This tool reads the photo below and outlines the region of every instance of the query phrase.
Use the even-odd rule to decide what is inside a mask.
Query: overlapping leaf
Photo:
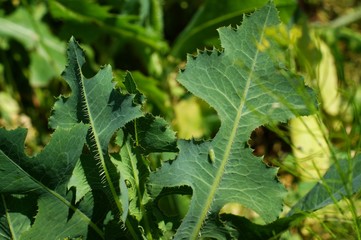
[[[176,239],[194,239],[199,236],[212,237],[219,239],[229,238],[227,231],[217,219],[220,210],[226,203],[236,202],[255,211],[268,223],[274,221],[278,216],[282,208],[282,199],[285,193],[284,187],[277,181],[276,176],[277,169],[268,167],[258,158],[252,155],[251,150],[245,147],[252,131],[258,126],[279,121],[283,122],[294,116],[309,114],[316,100],[310,89],[304,86],[303,81],[282,68],[277,60],[277,48],[268,30],[277,27],[279,21],[276,8],[270,3],[249,17],[244,18],[242,25],[234,29],[227,27],[219,29],[221,43],[224,50],[220,52],[216,50],[201,52],[195,57],[189,55],[186,69],[180,73],[178,80],[183,85],[192,93],[206,101],[216,110],[221,121],[221,126],[215,138],[210,141],[200,142],[179,140],[178,145],[180,151],[176,160],[170,163],[164,164],[160,170],[152,174],[150,178],[150,189],[154,197],[164,188],[185,186],[191,186],[193,193],[190,208],[175,236]]]
[[[52,238],[63,238],[69,236],[86,235],[91,222],[90,218],[92,209],[91,198],[87,203],[84,201],[79,205],[84,206],[83,210],[79,210],[73,205],[71,200],[72,196],[67,194],[66,185],[79,158],[83,148],[88,127],[81,122],[68,129],[58,128],[52,136],[51,140],[41,153],[33,157],[28,157],[24,152],[24,142],[26,134],[26,129],[19,129],[8,131],[0,128],[0,195],[1,193],[0,211],[6,213],[0,220],[0,235],[8,237],[10,239],[38,239],[44,237],[45,234]],[[38,203],[38,212],[34,212],[32,201]],[[51,224],[52,228],[44,228],[44,224]],[[68,214],[71,209],[74,214]],[[14,201],[21,204],[14,205]],[[36,213],[36,217],[35,222],[33,218]]]
[[[110,139],[117,129],[121,128],[128,122],[142,115],[139,105],[134,104],[134,96],[130,95],[122,95],[119,91],[115,89],[112,80],[112,74],[111,67],[108,65],[99,71],[96,75],[89,79],[84,76],[82,70],[85,60],[83,52],[74,39],[73,37],[69,42],[68,51],[68,65],[66,69],[63,73],[63,76],[71,88],[72,92],[68,98],[62,97],[55,103],[54,111],[49,121],[50,127],[67,126],[79,122],[89,123],[90,127],[89,133],[87,139],[88,146],[91,152],[92,158],[86,161],[81,161],[84,163],[91,161],[90,165],[94,165],[94,161],[98,162],[99,172],[103,177],[102,181],[104,182],[112,202],[116,203],[116,207],[122,215],[122,219],[125,220],[127,209],[123,209],[122,204],[127,205],[128,201],[125,190],[119,194],[125,182],[119,181],[119,175],[110,161],[108,153],[108,147]],[[94,173],[89,174],[94,176]]]

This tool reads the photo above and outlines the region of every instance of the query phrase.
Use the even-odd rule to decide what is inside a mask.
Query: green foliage
[[[292,215],[294,212],[301,211],[307,211],[311,212],[322,208],[332,203],[336,203],[343,198],[347,197],[351,197],[361,189],[360,173],[361,163],[361,155],[357,155],[352,159],[347,159],[341,158],[330,167],[322,178],[322,182],[317,183],[308,194],[303,197],[291,210],[288,215]]]
[[[330,33],[321,26],[312,27],[297,19],[301,7],[294,1],[244,1],[232,0],[224,2],[210,0],[196,1],[85,1],[50,0],[45,3],[36,1],[0,3],[4,7],[0,12],[0,125],[13,130],[0,129],[0,239],[267,239],[286,238],[294,226],[301,229],[306,220],[335,205],[342,214],[345,201],[351,214],[348,234],[339,232],[341,238],[361,238],[357,198],[360,191],[360,87],[348,95],[339,93],[336,74],[344,75],[335,65],[337,47],[330,48],[338,34],[351,42],[355,52],[361,44],[350,28]],[[270,128],[289,146],[294,148],[287,159],[282,160],[282,150],[277,150],[278,158],[258,157],[249,146],[254,139],[255,129]],[[310,164],[303,165],[308,158],[315,168],[313,178],[319,181],[301,193],[302,186],[308,184],[302,171],[311,169]],[[339,27],[357,18],[357,12],[350,18],[342,18],[329,26]],[[300,178],[291,188],[285,180],[288,173]],[[330,165],[322,169],[319,156],[330,159]],[[198,51],[192,55],[185,55],[205,46],[217,46],[210,50]],[[30,116],[36,129],[21,115]],[[65,64],[65,41],[68,41],[67,60]],[[305,74],[306,87],[297,70]],[[83,50],[72,35],[82,42]],[[66,64],[61,79],[57,77]],[[64,94],[51,101],[60,91]],[[22,123],[29,129],[17,128]],[[99,71],[94,71],[98,65],[103,65]],[[196,122],[201,126],[188,126]],[[332,229],[327,232],[336,237]],[[281,24],[280,17],[288,26]]]
[[[308,101],[315,102],[315,97],[302,86],[302,82],[287,72],[276,67],[280,63],[270,57],[269,51],[274,48],[272,41],[266,34],[266,29],[274,27],[279,23],[276,9],[270,4],[243,20],[242,26],[236,29],[226,28],[219,29],[223,52],[213,51],[199,53],[197,57],[188,57],[186,69],[179,75],[179,82],[195,95],[200,97],[216,110],[221,120],[221,126],[215,138],[208,142],[178,141],[179,155],[171,164],[163,165],[161,169],[152,174],[150,179],[151,191],[157,195],[163,187],[178,187],[186,185],[192,188],[192,200],[189,211],[178,230],[175,239],[193,239],[198,236],[222,238],[229,238],[228,234],[224,234],[217,226],[218,213],[225,204],[232,202],[237,202],[255,211],[268,223],[274,221],[281,211],[284,192],[283,186],[275,181],[276,169],[266,167],[260,160],[253,156],[250,149],[244,147],[252,131],[259,126],[278,121],[282,122],[296,115],[309,113]],[[215,161],[209,162],[209,148],[215,156]]]
[[[79,206],[75,207],[72,201],[73,193],[67,191],[67,183],[72,175],[72,172],[80,156],[85,140],[87,129],[86,125],[80,123],[68,128],[58,128],[54,133],[51,140],[41,153],[33,157],[28,157],[24,152],[24,141],[26,134],[26,129],[19,129],[8,131],[1,129],[0,140],[1,183],[0,190],[2,198],[1,210],[2,214],[1,221],[1,234],[4,238],[9,239],[20,237],[24,239],[38,239],[43,237],[58,238],[68,236],[86,235],[88,224],[92,225],[90,217],[92,210],[91,204],[92,200],[88,195]],[[52,219],[51,224],[52,228],[43,228],[49,224],[49,219]],[[34,200],[38,202],[35,205],[31,204]],[[36,219],[32,219],[36,213]],[[13,204],[14,201],[19,204]],[[33,207],[37,206],[37,210]],[[72,217],[69,217],[70,212]]]
[[[214,29],[223,26],[231,24],[239,24],[239,20],[244,14],[252,11],[264,5],[269,1],[265,0],[245,1],[228,1],[218,5],[216,0],[209,0],[202,6],[192,20],[177,38],[172,49],[172,55],[180,57],[185,54],[194,51],[197,47],[200,48],[207,44],[219,45],[217,35],[215,35]],[[275,1],[275,3],[279,8],[284,8],[283,14],[286,15],[291,15],[295,8],[295,2],[289,1],[281,1]],[[289,19],[289,16],[286,18]]]
[[[50,32],[46,25],[38,21],[42,16],[44,11],[41,7],[37,7],[30,10],[23,8],[19,8],[13,13],[5,18],[0,18],[0,23],[2,27],[0,30],[0,36],[7,38],[13,38],[22,43],[26,49],[30,52],[29,56],[30,60],[30,66],[29,66],[31,74],[29,77],[30,84],[33,86],[46,86],[52,78],[58,75],[65,63],[65,59],[64,54],[65,44],[61,42],[54,36]]]

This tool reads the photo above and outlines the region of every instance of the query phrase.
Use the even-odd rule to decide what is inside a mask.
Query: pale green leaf
[[[54,36],[51,33],[45,24],[41,22],[41,19],[36,17],[36,13],[44,5],[40,4],[36,7],[27,9],[19,6],[14,13],[5,18],[0,18],[0,36],[16,39],[18,41],[22,44],[30,54],[30,77],[29,81],[32,86],[46,86],[52,78],[59,75],[65,63],[64,50],[65,52],[65,45]]]
[[[277,219],[282,208],[282,201],[285,194],[285,188],[276,180],[277,169],[268,167],[258,158],[253,155],[251,149],[245,147],[252,131],[257,127],[268,123],[283,122],[295,116],[310,114],[313,110],[316,99],[311,90],[305,86],[302,80],[285,69],[280,67],[277,57],[279,49],[267,29],[278,27],[279,21],[277,11],[271,2],[242,21],[242,26],[236,28],[224,27],[219,29],[222,51],[215,50],[203,52],[199,52],[198,56],[188,56],[186,69],[180,73],[178,80],[183,85],[191,92],[205,101],[216,110],[221,121],[221,126],[215,137],[209,141],[200,142],[179,140],[178,144],[179,154],[176,160],[164,164],[161,169],[151,174],[150,179],[150,189],[153,195],[158,195],[163,188],[190,186],[193,192],[189,210],[177,231],[174,239],[194,239],[199,236],[225,239],[231,237],[225,228],[217,221],[219,212],[226,203],[236,202],[257,212],[267,224]]]
[[[301,200],[294,205],[288,215],[291,215],[297,212],[303,211],[308,212],[312,212],[322,208],[326,206],[337,202],[345,197],[351,197],[355,192],[360,192],[361,188],[361,155],[359,154],[353,158],[348,160],[344,158],[338,160],[329,168],[325,174],[317,184],[311,189],[309,193],[304,196]]]
[[[49,5],[50,11],[55,18],[66,19],[83,22],[84,21],[90,21],[94,18],[95,19],[104,20],[112,16],[109,12],[110,8],[109,6],[102,6],[94,1],[84,0],[73,1],[71,0],[50,0]]]

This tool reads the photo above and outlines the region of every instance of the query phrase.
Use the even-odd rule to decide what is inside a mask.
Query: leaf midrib
[[[229,140],[226,147],[225,152],[223,156],[219,170],[216,175],[210,190],[210,194],[209,194],[202,212],[201,211],[201,216],[196,223],[195,227],[193,229],[190,239],[197,239],[199,233],[204,221],[205,220],[210,208],[216,192],[224,174],[226,164],[227,166],[229,155],[230,155],[233,144],[236,137],[237,129],[242,116],[243,110],[245,104],[255,67],[256,67],[257,60],[259,53],[258,47],[253,58],[254,60],[251,69],[250,73],[247,78],[246,85],[238,109]],[[265,28],[268,21],[269,16],[270,12],[270,7],[269,9],[262,29],[260,38],[258,42],[261,43],[264,37]]]
[[[102,171],[100,175],[104,174],[105,178],[106,181],[108,185],[115,203],[120,213],[122,213],[123,209],[121,204],[118,198],[118,195],[111,179],[111,177],[108,170],[106,165],[103,151],[101,145],[99,137],[99,133],[98,133],[96,128],[95,127],[95,120],[92,113],[88,99],[89,97],[87,92],[85,89],[85,81],[87,80],[84,76],[81,69],[81,65],[78,59],[82,59],[78,55],[77,51],[75,51],[76,59],[78,67],[79,73],[80,71],[80,82],[81,84],[80,89],[83,101],[84,101],[85,107],[84,112],[85,110],[88,116],[90,125],[90,129],[91,133],[90,141],[94,140],[96,151],[94,157],[95,160],[99,160],[96,158],[99,158],[102,169]]]
[[[7,158],[9,162],[10,162],[17,168],[25,175],[31,179],[34,183],[38,185],[40,190],[46,192],[56,198],[72,210],[72,211],[80,213],[80,216],[92,227],[94,231],[98,233],[99,236],[103,239],[104,239],[104,234],[98,227],[95,223],[93,223],[91,219],[84,213],[74,206],[66,199],[58,193],[49,188],[32,176],[20,166],[5,154],[4,154]],[[37,189],[33,190],[36,191],[36,190]]]

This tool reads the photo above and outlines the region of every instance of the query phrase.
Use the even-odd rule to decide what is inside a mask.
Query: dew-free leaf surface
[[[72,204],[71,195],[67,193],[66,185],[70,178],[73,170],[82,152],[88,127],[89,126],[79,123],[68,129],[58,128],[54,133],[50,141],[43,151],[33,157],[27,156],[24,152],[24,142],[27,130],[18,128],[10,131],[0,128],[0,194],[1,196],[0,211],[7,213],[0,220],[0,236],[10,239],[22,239],[63,238],[72,235],[86,235],[90,221],[90,217],[92,208],[91,199],[90,202],[83,200],[80,205],[87,205],[83,210],[88,209],[85,211],[79,210]],[[37,203],[37,211],[33,208],[35,200]],[[68,215],[70,210],[74,210],[73,214]],[[43,227],[50,224],[51,228]],[[31,221],[35,222],[30,226]],[[17,205],[13,204],[15,202],[19,203]],[[33,220],[33,216],[37,217]]]
[[[140,105],[135,104],[133,95],[124,95],[114,88],[115,84],[112,81],[112,71],[110,65],[105,66],[94,76],[90,78],[86,78],[83,73],[82,68],[85,63],[85,59],[83,51],[72,37],[68,46],[68,65],[62,75],[72,90],[70,97],[65,97],[61,96],[55,104],[53,113],[49,120],[49,124],[53,128],[60,126],[67,126],[79,122],[89,123],[90,127],[86,142],[92,155],[81,163],[96,166],[93,162],[97,162],[99,169],[99,175],[110,200],[114,202],[123,220],[125,220],[128,209],[123,209],[123,207],[128,205],[128,199],[126,189],[121,190],[125,182],[118,179],[121,177],[112,164],[108,154],[108,146],[111,138],[119,128],[123,127],[127,123],[136,118],[142,116]],[[94,176],[93,172],[89,174]]]
[[[196,56],[188,56],[186,68],[179,74],[178,81],[192,93],[205,101],[216,110],[221,121],[221,126],[215,137],[211,140],[202,142],[178,140],[179,155],[176,160],[166,163],[157,171],[150,175],[150,189],[152,196],[156,196],[165,188],[178,188],[182,186],[190,186],[193,192],[189,210],[176,233],[175,239],[195,239],[199,236],[221,239],[230,238],[229,234],[218,219],[219,212],[226,203],[236,202],[257,212],[267,224],[276,219],[282,209],[282,201],[286,189],[276,180],[277,169],[265,165],[260,158],[255,157],[246,145],[252,131],[257,127],[268,123],[283,122],[295,116],[309,114],[316,100],[310,89],[305,86],[302,80],[281,67],[276,57],[279,53],[270,33],[269,29],[275,28],[279,23],[278,15],[274,5],[270,3],[250,16],[243,19],[242,25],[233,30],[230,26],[218,29],[223,50],[216,50],[201,52]]]
[[[361,187],[361,155],[359,154],[354,157],[354,158],[347,160],[343,158],[334,163],[327,171],[321,179],[300,201],[295,204],[291,210],[288,215],[291,215],[298,211],[312,212],[322,208],[328,205],[336,202],[346,197],[351,197],[355,193],[360,191]]]

